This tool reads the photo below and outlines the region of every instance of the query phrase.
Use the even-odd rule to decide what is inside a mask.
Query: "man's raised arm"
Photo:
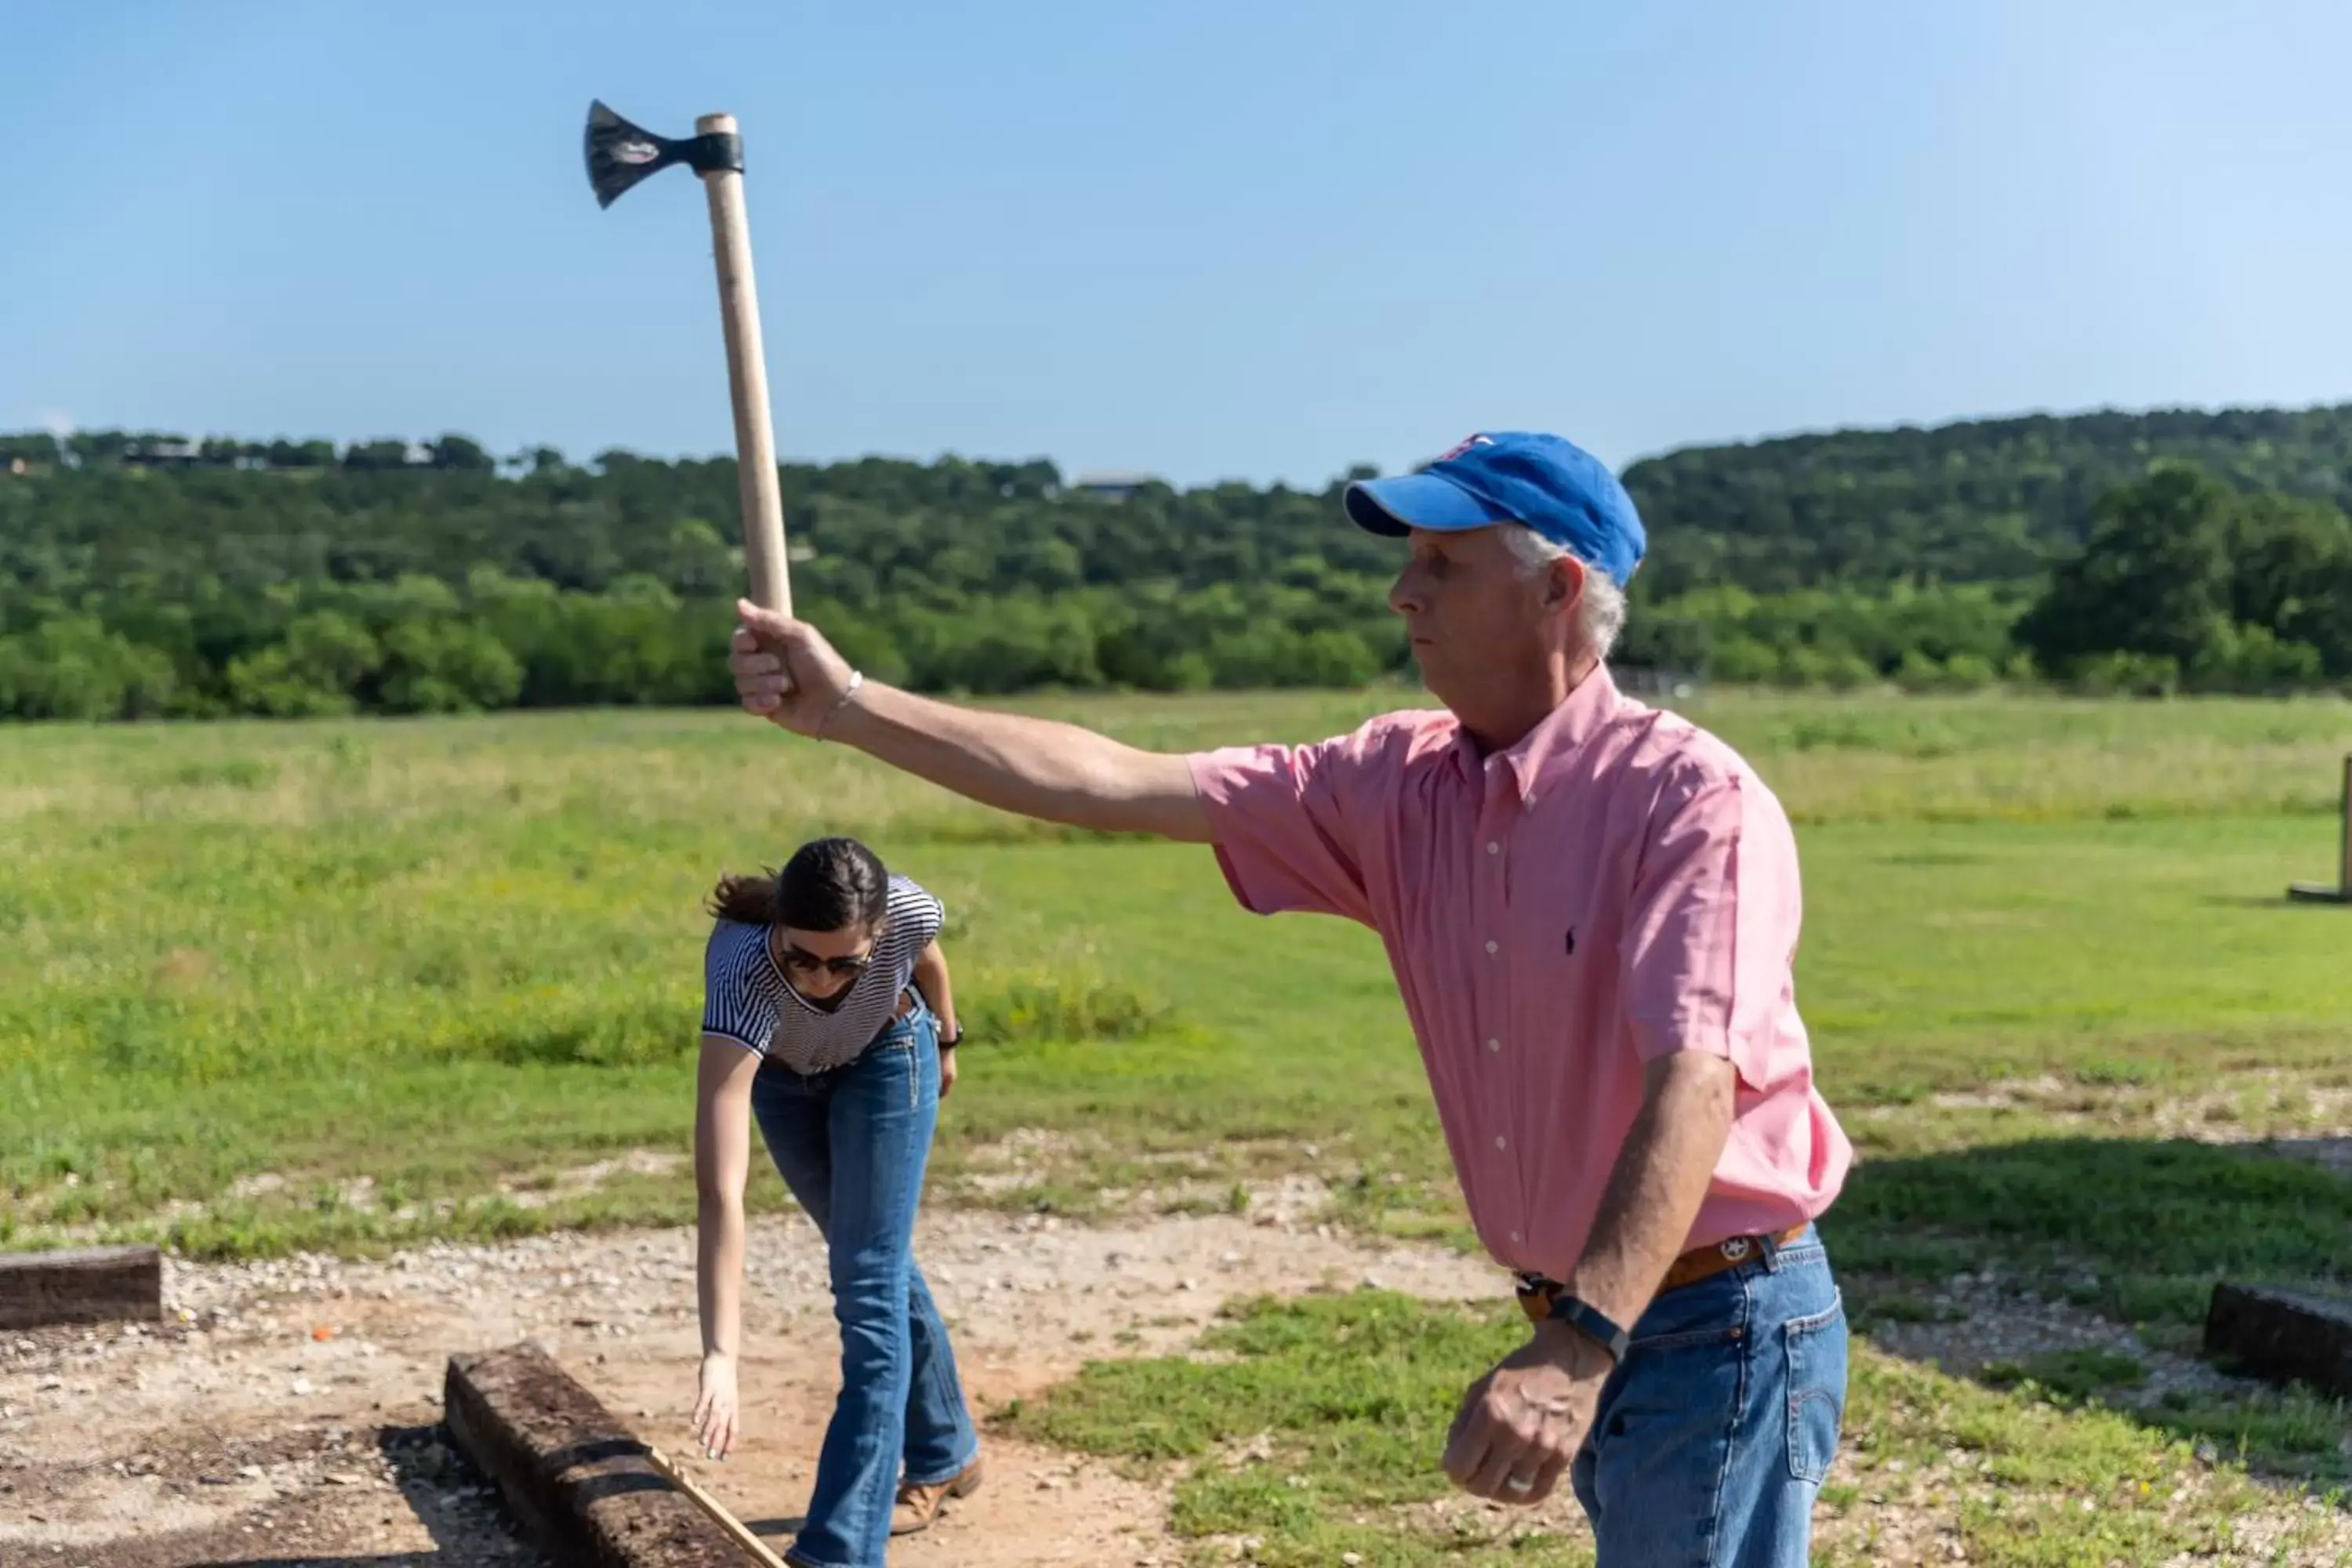
[[[814,627],[740,601],[729,665],[745,710],[799,733],[856,747],[887,763],[987,805],[1030,817],[1100,831],[1143,833],[1190,842],[1211,841],[1210,820],[1183,756],[1142,751],[1071,724],[953,706],[860,679]]]

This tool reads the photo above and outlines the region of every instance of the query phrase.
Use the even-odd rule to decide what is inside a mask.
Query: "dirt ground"
[[[57,1330],[0,1338],[0,1563],[67,1568],[181,1568],[235,1563],[466,1568],[538,1564],[488,1487],[436,1438],[440,1393],[448,1355],[534,1338],[649,1440],[685,1461],[698,1350],[690,1231],[544,1237],[496,1247],[435,1246],[375,1265],[312,1258],[249,1266],[166,1265],[166,1322],[158,1329]],[[917,1251],[954,1331],[969,1394],[982,1411],[1066,1376],[1091,1356],[1153,1353],[1187,1342],[1227,1299],[1254,1292],[1373,1282],[1436,1299],[1495,1299],[1503,1277],[1482,1263],[1427,1248],[1376,1249],[1273,1213],[1082,1226],[980,1212],[927,1218]],[[742,1385],[749,1440],[726,1465],[688,1461],[698,1479],[782,1550],[805,1501],[836,1378],[837,1340],[815,1231],[797,1216],[754,1222]],[[1087,1462],[990,1437],[986,1486],[929,1532],[893,1548],[893,1564],[975,1567],[1173,1563],[1161,1495]]]
[[[243,1266],[166,1265],[163,1325],[0,1335],[0,1564],[18,1568],[196,1568],[239,1563],[293,1568],[545,1568],[484,1481],[438,1439],[439,1395],[449,1354],[533,1339],[782,1550],[804,1503],[835,1384],[837,1341],[816,1233],[798,1215],[755,1221],[748,1257],[745,1446],[724,1466],[689,1457],[688,1424],[698,1353],[689,1230],[548,1236],[499,1246],[434,1246],[373,1264],[314,1258]],[[1255,1197],[1247,1216],[1158,1217],[1087,1226],[983,1212],[932,1214],[919,1226],[917,1253],[952,1325],[969,1392],[981,1413],[1065,1378],[1091,1357],[1160,1353],[1190,1342],[1228,1299],[1256,1292],[1375,1284],[1440,1300],[1497,1300],[1507,1281],[1485,1262],[1426,1246],[1377,1247],[1313,1222],[1321,1191],[1297,1180]],[[1182,1551],[1165,1527],[1166,1494],[1094,1463],[989,1436],[985,1487],[890,1555],[902,1568],[1171,1565]],[[2062,1304],[2008,1295],[1990,1275],[1957,1278],[1937,1296],[1956,1321],[1880,1327],[1883,1347],[1963,1372],[1986,1359],[2097,1343],[2135,1351],[2167,1387],[2226,1382],[2203,1365],[2150,1352],[2120,1328]],[[1824,1538],[1870,1541],[1874,1563],[1960,1561],[1946,1509],[1906,1497],[1882,1475]],[[2287,1497],[2239,1531],[2248,1561],[2327,1562],[2352,1549],[2352,1521],[2328,1513],[2323,1541],[2273,1558],[2253,1537],[2315,1516]],[[1497,1534],[1521,1522],[1581,1532],[1565,1495],[1534,1518],[1516,1510],[1489,1521]],[[1452,1498],[1433,1510],[1501,1510]],[[1844,1455],[1832,1479],[1859,1479]]]

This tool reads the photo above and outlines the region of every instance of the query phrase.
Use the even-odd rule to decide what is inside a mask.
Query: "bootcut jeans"
[[[787,1557],[805,1568],[882,1568],[898,1483],[938,1484],[955,1477],[975,1458],[979,1447],[944,1323],[912,1255],[911,1236],[939,1109],[940,1068],[937,1019],[921,1002],[886,1028],[859,1058],[844,1067],[807,1076],[769,1061],[755,1075],[751,1108],[772,1160],[826,1241],[835,1315],[842,1335],[840,1394],[821,1449],[808,1516]]]

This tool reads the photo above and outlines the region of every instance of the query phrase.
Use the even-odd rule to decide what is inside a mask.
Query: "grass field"
[[[1416,1059],[1373,939],[1339,922],[1244,916],[1201,850],[1061,834],[1011,821],[730,713],[640,712],[422,722],[0,730],[0,1233],[15,1245],[146,1235],[213,1254],[688,1215],[681,1173],[580,1176],[608,1155],[686,1147],[705,891],[720,870],[771,865],[813,832],[857,831],[947,899],[960,997],[976,1041],[941,1127],[940,1194],[1081,1213],[1108,1202],[1213,1206],[1249,1179],[1300,1169],[1323,1175],[1351,1224],[1459,1240],[1450,1183]],[[1901,1311],[1916,1282],[1988,1263],[2184,1345],[2221,1270],[2314,1278],[2352,1273],[2352,1182],[2263,1150],[2352,1126],[2352,910],[2286,905],[2284,884],[2333,874],[2341,758],[2352,746],[2352,706],[2334,701],[2107,703],[2021,698],[1802,698],[1721,693],[1688,708],[1754,760],[1800,823],[1809,915],[1799,983],[1825,1087],[1864,1158],[1828,1229],[1860,1311]],[[2062,1412],[2066,1376],[1959,1394],[1903,1363],[1864,1361],[1856,1420],[1891,1434],[1935,1426],[1921,1402],[1962,1402],[2083,1486],[2124,1447],[2160,1468],[2168,1443],[2216,1436],[2269,1469],[2340,1479],[2344,1412],[2289,1400],[2133,1417]],[[1029,705],[1163,747],[1328,733],[1405,696],[1038,700]],[[1255,1361],[1306,1385],[1356,1374],[1300,1352],[1300,1311],[1413,1312],[1367,1302],[1268,1310],[1235,1328]],[[1369,1504],[1290,1489],[1256,1531],[1302,1563]],[[1147,1453],[1102,1384],[1032,1419],[1107,1451]],[[1213,1416],[1233,1374],[1183,1364],[1116,1374],[1196,1378]],[[1409,1331],[1464,1346],[1498,1328],[1413,1321]],[[1238,1506],[1223,1493],[1197,1504],[1209,1523]]]

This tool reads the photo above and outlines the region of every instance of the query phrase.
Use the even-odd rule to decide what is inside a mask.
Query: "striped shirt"
[[[941,900],[908,878],[894,876],[889,880],[885,929],[876,943],[871,963],[844,994],[837,1008],[826,1012],[803,998],[788,984],[770,949],[769,926],[719,920],[706,948],[706,1000],[702,1034],[726,1039],[805,1075],[833,1069],[855,1061],[896,1016],[899,1000],[911,982],[916,960],[937,937],[945,922]]]

